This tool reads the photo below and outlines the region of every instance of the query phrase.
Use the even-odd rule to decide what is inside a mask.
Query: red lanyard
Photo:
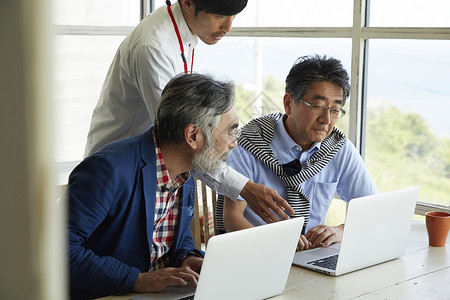
[[[180,48],[182,60],[184,65],[184,73],[187,74],[188,72],[187,62],[186,58],[184,54],[184,49],[180,34],[178,28],[171,10],[171,4],[170,0],[166,0],[167,8],[169,14],[173,24],[178,40]],[[191,68],[191,72],[192,74],[193,67],[194,55],[194,51],[195,49],[192,50]]]

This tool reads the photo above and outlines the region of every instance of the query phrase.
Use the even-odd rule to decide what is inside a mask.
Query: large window
[[[450,100],[450,87],[447,82],[450,77],[450,22],[448,16],[450,5],[448,0],[415,1],[407,0],[383,0],[366,2],[361,0],[325,1],[290,0],[277,3],[266,0],[249,1],[248,7],[235,19],[233,31],[215,46],[207,46],[200,42],[196,50],[194,70],[213,74],[218,77],[232,79],[238,84],[237,103],[238,113],[243,124],[254,116],[277,110],[283,111],[281,104],[285,77],[297,57],[310,54],[326,54],[340,59],[351,75],[352,90],[350,100],[346,106],[348,114],[337,124],[361,152],[379,189],[385,191],[415,185],[421,186],[419,198],[425,208],[436,204],[448,209],[450,202],[450,126],[446,116],[446,105]],[[56,48],[56,90],[57,142],[55,146],[57,161],[67,173],[76,161],[82,160],[90,119],[109,65],[118,46],[149,8],[164,5],[165,1],[136,0],[132,1],[116,0],[77,1],[55,0]],[[61,181],[67,180],[62,170]]]
[[[383,27],[450,27],[450,20],[449,16],[450,6],[450,1],[444,0],[430,0],[426,1],[418,0],[372,0],[370,3],[370,26]]]
[[[351,39],[341,39],[307,38],[301,39],[281,37],[274,38],[262,37],[230,37],[211,47],[202,43],[198,45],[196,51],[196,59],[194,63],[194,69],[200,72],[213,74],[217,77],[231,79],[238,85],[238,89],[236,103],[237,113],[243,125],[255,116],[277,111],[284,112],[282,101],[284,93],[285,79],[294,62],[301,56],[313,54],[327,55],[339,58],[347,70],[351,69]],[[348,117],[339,120],[339,125],[342,130],[348,132]]]
[[[55,158],[59,175],[58,183],[63,184],[67,182],[67,177],[71,170],[83,157],[92,112],[97,102],[102,84],[116,50],[127,34],[140,20],[140,10],[141,4],[139,0],[54,0],[54,21],[57,33],[54,39],[54,54],[55,82],[54,86],[55,140]]]
[[[450,8],[450,2],[443,0],[434,0],[426,2],[398,0],[394,1],[370,1],[366,49],[367,56],[364,62],[367,76],[364,103],[368,106],[365,121],[365,155],[366,163],[380,189],[384,191],[415,185],[420,186],[419,200],[427,205],[441,205],[448,208],[450,203],[450,126],[444,108],[450,100],[450,87],[447,83],[450,76],[450,29],[450,20],[447,16]],[[422,210],[431,210],[426,207]]]
[[[141,0],[58,0],[54,0],[54,23],[58,25],[69,25],[92,26],[134,26],[138,24],[140,20],[140,15]]]
[[[81,160],[83,154],[92,112],[97,102],[101,86],[116,49],[125,36],[101,36],[79,35],[60,35],[55,38],[55,75],[56,79],[55,84],[56,91],[55,95],[56,127],[56,160],[60,162]]]
[[[381,190],[388,190],[415,185],[420,185],[420,200],[449,206],[450,184],[450,125],[445,108],[450,101],[450,87],[448,83],[450,76],[450,40],[370,40],[368,49],[367,106],[366,141],[365,156],[368,167]]]

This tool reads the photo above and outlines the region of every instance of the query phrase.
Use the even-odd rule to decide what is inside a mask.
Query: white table
[[[325,299],[418,299],[450,299],[450,235],[448,238],[446,247],[429,247],[425,223],[414,220],[412,226],[406,253],[402,257],[385,263],[336,277],[326,275],[295,266],[291,267],[289,277],[283,294],[270,299],[274,300],[297,299],[312,299],[316,300]],[[131,294],[124,296],[109,296],[100,299],[109,300],[117,300],[130,299]]]
[[[446,247],[429,247],[425,223],[416,221],[412,225],[407,248],[405,255],[397,259],[365,269],[335,277],[326,275],[298,267],[292,266],[285,290],[283,294],[270,299],[367,299],[450,299],[450,238],[448,238]]]

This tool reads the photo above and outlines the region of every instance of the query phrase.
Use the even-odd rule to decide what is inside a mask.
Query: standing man
[[[192,168],[213,174],[225,166],[225,160],[236,145],[235,135],[238,125],[238,119],[233,108],[234,96],[234,84],[227,82],[216,81],[206,75],[194,74],[180,74],[171,80],[163,92],[154,125],[143,134],[110,143],[91,156],[87,157],[74,169],[69,178],[69,188],[61,201],[68,201],[69,214],[67,247],[70,263],[70,273],[71,299],[90,299],[113,294],[125,294],[131,292],[156,292],[173,285],[197,284],[204,253],[194,247],[190,229],[195,200],[194,187],[190,174]]]
[[[172,6],[167,0],[167,6],[161,7],[145,18],[123,42],[116,53],[103,85],[99,101],[93,113],[84,156],[89,156],[106,144],[113,141],[143,133],[153,124],[162,89],[172,77],[180,73],[191,73],[194,62],[194,50],[199,38],[206,44],[212,45],[218,42],[224,35],[230,31],[233,20],[247,5],[247,0],[180,0]],[[248,201],[249,205],[267,222],[279,220],[274,213],[286,220],[289,216],[284,213],[293,214],[292,208],[275,191],[260,184],[256,184],[229,167],[214,176],[202,172],[193,173],[213,189],[222,193],[235,200],[239,194]]]
[[[338,59],[316,56],[306,56],[298,59],[288,74],[283,102],[286,114],[276,113],[252,120],[243,128],[238,147],[234,150],[227,163],[252,180],[274,188],[279,194],[287,199],[295,211],[295,216],[305,216],[305,230],[299,241],[298,250],[313,248],[320,246],[324,247],[341,240],[344,224],[337,226],[329,226],[323,225],[330,204],[336,192],[346,203],[354,198],[377,193],[377,189],[361,157],[353,145],[340,130],[335,127],[337,120],[345,114],[344,106],[350,90],[348,74]],[[235,201],[225,198],[223,205],[223,213],[225,226],[228,231],[232,231],[265,224],[244,201]],[[219,210],[222,205],[220,196],[217,206]]]

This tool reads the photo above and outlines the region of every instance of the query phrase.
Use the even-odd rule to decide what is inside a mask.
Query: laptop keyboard
[[[307,264],[312,264],[310,265],[318,266],[334,270],[336,269],[338,254],[335,255],[308,262]]]

